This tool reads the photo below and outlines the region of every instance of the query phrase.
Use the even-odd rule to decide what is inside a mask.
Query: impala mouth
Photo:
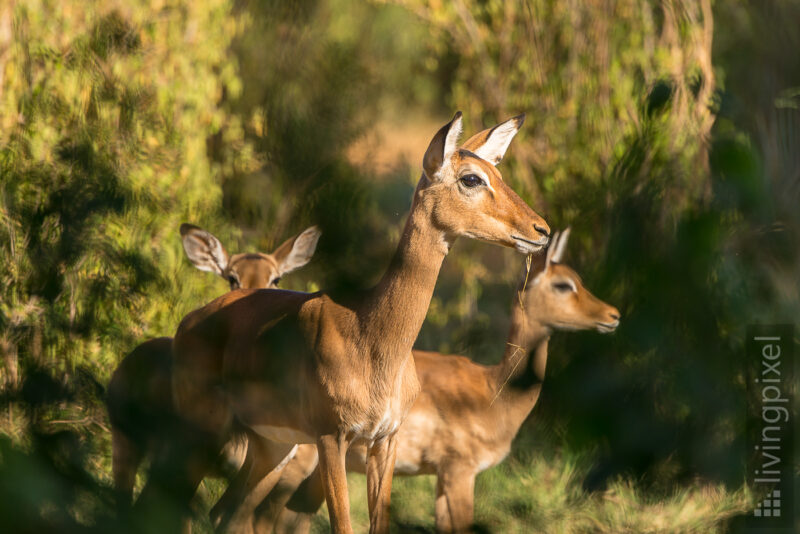
[[[538,241],[534,241],[511,234],[511,237],[516,241],[515,248],[520,252],[528,254],[529,253],[534,253],[540,251],[548,242],[548,237],[541,237]]]
[[[618,326],[621,321],[617,320],[610,323],[606,323],[598,322],[596,324],[597,330],[602,333],[609,333],[614,331]]]

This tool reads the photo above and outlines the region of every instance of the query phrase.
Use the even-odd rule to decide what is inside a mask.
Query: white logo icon
[[[757,517],[780,517],[781,513],[780,512],[780,490],[773,490],[755,509],[753,514]]]

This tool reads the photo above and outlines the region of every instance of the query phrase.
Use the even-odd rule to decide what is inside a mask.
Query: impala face
[[[180,228],[184,249],[189,259],[198,269],[215,273],[227,281],[231,289],[276,288],[282,277],[308,263],[313,255],[321,232],[315,227],[310,227],[300,234],[287,240],[271,254],[257,253],[237,254],[229,257],[219,240],[208,232],[198,227],[184,223]]]
[[[548,250],[543,269],[539,272],[530,274],[524,293],[525,310],[531,315],[535,315],[538,320],[550,328],[561,330],[588,330],[595,329],[602,333],[613,332],[620,323],[620,314],[618,309],[602,301],[593,295],[582,283],[580,276],[568,266],[559,263],[569,235],[569,229],[560,235],[556,233]]]
[[[514,248],[523,253],[532,253],[541,250],[548,242],[550,230],[544,219],[537,214],[505,183],[495,165],[500,162],[511,141],[524,121],[523,114],[477,134],[468,140],[461,148],[456,148],[461,129],[461,112],[437,133],[427,151],[423,163],[427,183],[422,193],[424,197],[436,197],[432,210],[434,224],[454,236],[465,236]]]
[[[246,253],[231,256],[228,265],[221,276],[229,282],[231,290],[241,288],[277,288],[281,278],[281,273],[277,262],[273,255],[260,253]]]

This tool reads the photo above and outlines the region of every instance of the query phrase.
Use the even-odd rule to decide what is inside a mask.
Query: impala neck
[[[427,180],[423,175],[415,192],[410,213],[396,252],[386,273],[377,285],[367,293],[359,308],[360,321],[368,339],[372,340],[373,352],[379,358],[404,358],[408,357],[425,318],[442,262],[448,251],[452,240],[441,230],[435,228],[431,222],[432,212],[431,199],[425,195]]]
[[[512,312],[512,322],[502,362],[496,368],[497,402],[521,425],[537,401],[545,375],[548,343],[551,333],[550,329],[537,320],[528,318],[518,301]]]

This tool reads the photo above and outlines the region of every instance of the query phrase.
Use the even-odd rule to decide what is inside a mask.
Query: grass
[[[726,532],[729,519],[752,508],[754,498],[746,486],[732,492],[721,485],[697,482],[690,485],[660,490],[646,490],[629,479],[617,479],[603,492],[586,493],[581,487],[581,482],[592,466],[587,456],[554,455],[549,457],[534,457],[524,461],[511,460],[480,475],[476,484],[475,515],[477,531],[505,533],[545,532],[550,533],[589,533]],[[395,532],[434,532],[434,476],[396,478],[393,487],[392,515]],[[348,477],[353,525],[356,532],[366,532],[368,528],[365,477],[351,473]],[[327,510],[323,507],[315,518],[313,533],[329,532]]]
[[[475,516],[477,532],[512,533],[544,532],[557,534],[588,533],[634,533],[691,532],[703,533],[728,532],[732,518],[753,509],[756,498],[747,486],[732,491],[723,485],[697,481],[682,486],[659,484],[643,485],[630,478],[619,478],[611,482],[605,491],[589,492],[583,490],[582,482],[593,467],[593,455],[555,452],[545,446],[545,451],[537,454],[519,451],[502,464],[479,475],[476,483]],[[393,532],[434,532],[435,476],[399,477],[394,478],[392,508]],[[348,474],[353,527],[356,533],[369,531],[365,476],[357,474]],[[206,513],[226,489],[223,481],[207,479],[200,487],[199,512],[194,524],[195,533],[213,532]],[[111,485],[109,454],[92,455],[90,469],[103,485]],[[330,532],[327,510],[324,505],[315,517],[312,532]],[[109,440],[101,439],[93,444],[93,448],[110,452]],[[3,428],[12,429],[20,423],[20,415],[13,420],[3,420]],[[144,480],[145,467],[140,473],[138,489]]]
[[[537,440],[524,447],[519,444],[504,463],[479,475],[476,482],[475,515],[477,532],[516,533],[542,532],[559,534],[586,533],[727,532],[733,517],[754,509],[756,497],[746,485],[732,491],[721,484],[697,481],[680,486],[664,484],[643,484],[632,478],[619,478],[611,482],[605,491],[587,492],[581,486],[597,459],[591,454],[576,454],[552,446],[547,440]],[[434,532],[435,476],[395,477],[393,485],[392,516],[394,532]],[[104,454],[91,454],[87,468],[104,485],[111,487],[109,435],[97,411],[78,407],[75,411],[64,408],[59,412],[60,419],[90,441],[89,448]],[[355,532],[368,532],[368,518],[365,476],[357,474],[348,474],[351,516]],[[207,511],[226,489],[223,481],[206,479],[200,489],[200,511],[195,522],[195,532],[214,532],[207,518]],[[0,430],[24,447],[26,414],[10,406],[0,414]],[[314,518],[313,532],[330,532],[327,510],[324,505]],[[138,490],[143,485],[146,467],[140,471]],[[62,426],[51,422],[54,432]],[[88,432],[99,426],[102,432]],[[82,423],[70,426],[69,421]]]

